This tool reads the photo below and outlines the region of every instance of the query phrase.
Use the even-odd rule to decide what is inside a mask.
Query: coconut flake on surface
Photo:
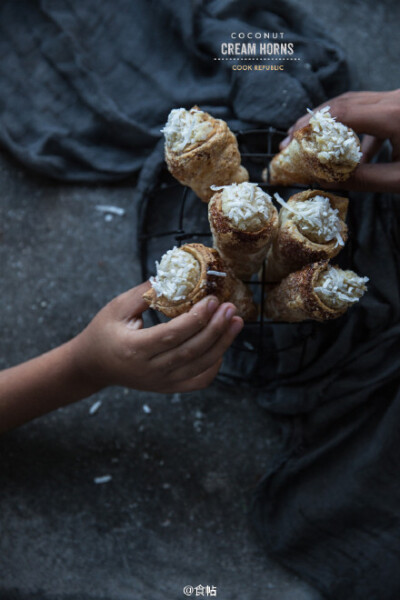
[[[318,279],[318,285],[313,289],[324,303],[333,308],[338,308],[355,303],[362,297],[367,290],[366,282],[370,281],[368,277],[359,276],[354,272],[350,270],[343,270],[337,267],[332,267],[330,264],[327,269],[322,272]]]
[[[106,475],[105,475],[97,477],[94,478],[94,483],[97,484],[102,484],[110,482],[112,480],[112,476],[108,474]]]
[[[122,208],[117,206],[109,205],[96,205],[95,209],[100,212],[105,213],[111,215],[124,216],[126,211]]]
[[[293,215],[292,219],[297,225],[303,235],[311,240],[320,243],[326,243],[335,239],[336,241],[336,246],[344,246],[344,241],[341,234],[342,224],[338,209],[333,208],[330,203],[329,198],[321,195],[317,195],[304,201],[300,201],[290,204],[284,201],[278,193],[274,193],[274,197],[280,205]]]
[[[93,415],[98,411],[102,404],[102,402],[100,399],[93,404],[92,405],[89,410],[89,414],[92,415]]]
[[[323,163],[334,161],[338,162],[344,160],[352,161],[359,164],[362,154],[360,150],[360,145],[355,133],[352,129],[337,121],[329,112],[331,106],[327,106],[316,112],[307,109],[311,115],[310,123],[318,149],[318,159]]]
[[[207,275],[210,275],[222,277],[226,277],[227,275],[227,273],[226,272],[222,272],[213,270],[208,270],[207,273]]]
[[[260,188],[256,183],[244,182],[239,184],[233,184],[225,186],[211,186],[212,189],[222,190],[221,199],[221,208],[223,213],[229,220],[234,227],[240,230],[252,231],[256,231],[263,228],[269,220],[273,209],[272,198]]]
[[[183,108],[180,108],[171,110],[165,127],[161,130],[164,135],[166,144],[172,150],[176,152],[182,152],[186,147],[195,143],[202,142],[209,138],[213,131],[213,124],[210,122],[208,114],[198,109],[192,109],[189,111]]]
[[[174,247],[163,255],[160,262],[156,262],[157,275],[150,278],[150,282],[158,297],[162,296],[169,300],[174,301],[184,300],[197,284],[200,277],[200,265],[193,255],[181,248]]]

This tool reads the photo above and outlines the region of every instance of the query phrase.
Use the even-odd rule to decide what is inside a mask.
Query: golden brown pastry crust
[[[229,220],[224,214],[222,210],[222,190],[215,193],[211,199],[209,204],[208,211],[209,222],[213,237],[213,241],[214,247],[218,249],[225,263],[239,279],[249,279],[253,273],[257,272],[261,268],[262,264],[278,228],[278,213],[275,207],[271,205],[270,218],[266,225],[261,229],[257,231],[245,231],[234,228]]]
[[[198,282],[187,298],[177,301],[172,301],[162,296],[158,296],[153,288],[149,289],[143,296],[144,300],[148,303],[150,307],[161,312],[166,316],[172,318],[189,311],[192,306],[208,295],[215,295],[221,303],[229,301],[235,304],[239,315],[245,320],[254,320],[257,315],[257,310],[252,298],[251,293],[243,283],[237,279],[226,267],[217,250],[205,246],[201,244],[193,243],[181,247],[188,252],[200,263],[200,274]],[[209,274],[208,271],[227,272],[226,277]]]
[[[210,136],[204,141],[195,143],[188,147],[182,152],[175,152],[165,145],[165,158],[169,171],[182,184],[190,187],[204,202],[208,202],[214,192],[210,189],[210,185],[226,185],[248,181],[249,175],[247,171],[241,164],[241,158],[236,138],[224,121],[216,119],[205,113],[213,126],[213,130]]]
[[[288,210],[281,208],[279,215],[279,228],[268,254],[264,276],[265,280],[269,282],[278,282],[290,273],[299,269],[306,264],[335,257],[344,246],[336,245],[336,240],[332,240],[326,243],[313,242],[302,233]],[[333,209],[337,209],[341,220],[341,236],[344,242],[347,242],[348,230],[345,222],[348,206],[348,199],[325,191],[317,190],[307,190],[292,196],[287,202],[290,206],[316,196],[321,195],[328,198]]]
[[[292,322],[298,322],[309,319],[321,322],[337,318],[344,314],[347,310],[347,306],[339,308],[332,308],[328,306],[322,301],[314,290],[314,286],[316,286],[320,275],[328,266],[328,260],[307,265],[300,270],[290,274],[277,285],[271,286],[266,295],[265,308],[265,315],[269,318],[275,321]]]
[[[318,158],[312,146],[311,142],[313,130],[310,124],[294,132],[293,138],[287,147],[276,155],[272,160],[269,166],[269,183],[272,185],[279,185],[286,186],[294,184],[300,184],[307,185],[317,182],[339,182],[346,181],[359,164],[357,162],[350,160],[331,161],[327,163],[322,163]]]

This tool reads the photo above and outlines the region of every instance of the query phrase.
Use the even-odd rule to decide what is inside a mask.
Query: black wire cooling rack
[[[232,384],[250,384],[255,387],[262,387],[272,380],[276,381],[297,375],[314,357],[308,351],[309,344],[321,326],[330,328],[332,324],[322,324],[310,321],[298,324],[274,323],[266,319],[261,309],[257,321],[246,323],[242,331],[226,354],[219,376],[220,380]],[[207,204],[201,201],[190,189],[179,184],[170,174],[165,164],[151,190],[145,194],[139,207],[138,223],[139,231],[139,251],[142,279],[146,280],[155,273],[155,262],[168,250],[176,246],[194,242],[212,245],[212,239],[207,216]],[[269,166],[270,161],[279,150],[279,143],[286,136],[286,132],[270,128],[236,132],[243,165],[249,170],[250,180],[272,195],[277,192],[286,199],[293,194],[306,188],[302,186],[283,188],[272,186],[262,180],[262,171]],[[263,269],[261,279],[257,276],[246,282],[252,290],[255,302],[264,307],[265,282]],[[160,312],[151,311],[152,323],[157,324],[166,320]],[[341,262],[345,267],[351,252],[351,243],[342,252]]]

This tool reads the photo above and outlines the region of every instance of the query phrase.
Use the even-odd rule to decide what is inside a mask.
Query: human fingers
[[[140,315],[146,310],[148,309],[148,304],[143,300],[143,295],[150,287],[150,282],[145,282],[117,296],[110,304],[120,319],[128,322]]]
[[[340,122],[350,127],[357,133],[362,133],[369,134],[382,139],[389,138],[393,132],[393,119],[398,120],[399,116],[400,102],[392,92],[349,92],[324,103],[330,105],[330,113]]]
[[[127,325],[128,329],[133,330],[139,330],[143,328],[143,321],[141,317],[132,317],[127,323]]]
[[[180,389],[181,393],[198,390],[205,389],[210,385],[217,375],[221,367],[223,360],[222,356],[214,365],[202,373],[193,378],[186,381],[180,384],[181,388]]]
[[[351,101],[344,103],[338,103],[331,107],[331,114],[337,118],[337,120],[352,128],[357,134],[365,133],[382,139],[391,138],[394,131],[400,127],[400,106],[388,104],[371,103],[362,105]]]
[[[193,306],[190,311],[172,319],[169,323],[164,323],[145,329],[141,333],[141,341],[143,348],[147,350],[149,358],[170,350],[181,344],[203,329],[207,324],[217,309],[219,304],[218,299],[213,296],[208,296]]]
[[[180,381],[190,379],[196,376],[210,368],[220,359],[232,343],[243,327],[243,320],[239,317],[233,317],[229,327],[220,337],[215,344],[202,355],[197,357],[190,362],[172,370],[170,376],[173,381]]]
[[[307,113],[308,114],[304,115],[299,119],[288,129],[287,136],[280,142],[279,149],[282,150],[290,143],[293,138],[294,132],[308,125],[311,115]]]
[[[153,357],[155,368],[172,370],[186,364],[191,362],[212,348],[222,335],[229,327],[233,316],[236,314],[236,307],[230,303],[225,303],[220,305],[206,326],[201,330],[181,344],[172,348]]]
[[[358,191],[398,193],[400,190],[400,162],[393,163],[377,164],[363,164],[359,165],[351,177],[346,181],[336,185],[329,186],[329,189],[341,189]]]
[[[185,393],[193,391],[205,389],[210,385],[217,375],[219,371],[222,364],[223,358],[221,357],[217,362],[208,369],[202,373],[192,378],[182,381],[178,382],[174,384],[170,387],[163,391],[166,393]]]
[[[370,162],[380,149],[385,140],[376,138],[375,136],[365,135],[362,141],[361,145],[362,157],[360,163],[361,164]]]
[[[288,133],[287,137],[283,139],[279,147],[282,151],[290,142],[293,138],[294,133],[298,130],[304,127],[309,124],[309,121],[312,115],[308,112],[301,116],[288,130],[287,134]],[[314,109],[314,111],[320,110],[329,104],[329,102],[325,102]]]
[[[395,136],[391,139],[392,151],[392,161],[397,163],[398,165],[400,162],[400,132],[399,130],[399,135]]]
[[[372,113],[376,112],[374,106],[391,92],[348,92],[339,96],[329,100],[314,108],[314,112],[318,111],[326,106],[330,106],[330,113],[339,121],[354,129],[357,133],[375,133],[372,131],[367,131],[367,129],[357,128],[362,125],[365,126],[366,118],[369,123],[368,115]],[[288,145],[296,131],[308,125],[311,115],[308,112],[301,117],[289,128],[287,137],[281,142],[280,147],[281,150]],[[362,120],[356,121],[357,114],[357,110],[363,108]]]

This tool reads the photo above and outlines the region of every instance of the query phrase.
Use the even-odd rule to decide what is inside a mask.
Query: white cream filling
[[[245,231],[257,231],[265,227],[270,218],[273,207],[272,198],[266,193],[255,183],[244,182],[239,184],[233,184],[225,186],[210,186],[213,191],[223,190],[221,196],[221,208],[222,212],[229,220],[234,228]]]
[[[156,268],[157,272],[156,276],[150,278],[150,282],[158,297],[162,296],[171,301],[177,301],[184,300],[197,284],[200,276],[200,264],[190,253],[181,248],[174,247],[163,255],[160,262],[156,261]]]
[[[330,203],[329,198],[319,195],[317,195],[307,200],[289,204],[282,199],[277,192],[274,196],[278,203],[293,215],[292,219],[297,225],[303,235],[313,241],[320,243],[326,243],[335,239],[337,245],[344,246],[344,241],[341,235],[342,223],[338,210],[333,208]]]
[[[361,277],[351,270],[344,270],[329,265],[327,269],[321,274],[318,280],[318,285],[314,287],[314,290],[322,301],[328,306],[335,308],[340,308],[344,306],[350,305],[358,301],[364,294],[367,290],[366,282],[370,281],[368,277]]]
[[[353,130],[341,123],[336,121],[336,118],[331,116],[329,111],[331,107],[327,106],[314,113],[311,109],[307,109],[311,115],[310,122],[313,133],[313,142],[316,144],[318,152],[317,156],[321,163],[326,163],[333,160],[337,162],[345,160],[358,163],[362,157],[359,142]]]
[[[195,143],[202,142],[209,138],[213,130],[213,125],[208,114],[197,109],[192,109],[189,111],[183,108],[180,108],[171,110],[165,127],[161,130],[164,134],[166,144],[172,151],[181,152],[187,147]]]

